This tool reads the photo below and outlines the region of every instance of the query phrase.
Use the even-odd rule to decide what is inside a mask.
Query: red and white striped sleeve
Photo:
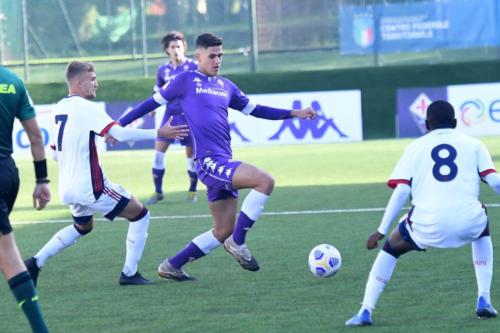
[[[112,119],[104,110],[99,108],[96,104],[93,105],[97,106],[89,113],[89,120],[91,124],[90,129],[100,136],[104,136],[110,129],[112,127],[119,124]]]

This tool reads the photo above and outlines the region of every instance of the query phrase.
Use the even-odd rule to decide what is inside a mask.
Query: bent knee
[[[213,230],[213,234],[215,238],[221,242],[224,242],[227,238],[231,236],[233,230],[229,230],[228,228],[214,228]]]
[[[89,233],[93,230],[93,225],[92,220],[90,223],[84,224],[80,224],[74,223],[74,226],[77,231],[83,236]]]
[[[272,175],[271,175],[267,173],[263,173],[261,177],[261,180],[259,184],[255,189],[262,193],[264,193],[268,195],[270,195],[274,189],[275,184],[275,180]]]

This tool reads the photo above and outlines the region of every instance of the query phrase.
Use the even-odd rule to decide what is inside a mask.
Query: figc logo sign
[[[366,13],[364,14],[354,15],[353,26],[353,36],[356,43],[361,47],[365,48],[369,47],[373,44],[374,40],[374,24],[373,15],[370,13]]]

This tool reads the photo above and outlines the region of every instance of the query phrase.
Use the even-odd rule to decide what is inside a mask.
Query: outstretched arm
[[[266,106],[260,105],[256,105],[253,109],[249,114],[258,118],[266,119],[271,120],[276,120],[287,119],[296,117],[302,119],[314,119],[316,116],[316,112],[310,107],[305,108],[296,110],[289,110],[274,108]]]
[[[47,165],[46,161],[42,135],[35,117],[27,120],[21,121],[23,127],[27,134],[30,144],[34,163],[36,182],[35,188],[32,195],[33,201],[33,207],[39,210],[43,209],[51,199],[51,194],[48,185],[49,182],[47,172]]]
[[[157,130],[155,129],[144,129],[126,128],[119,126],[112,126],[108,132],[111,137],[119,141],[124,141],[135,140],[139,141],[142,140],[155,139],[159,137],[174,139],[181,139],[188,135],[189,130],[187,125],[171,126],[171,122],[174,117],[170,117],[170,118],[165,125]]]
[[[404,184],[399,184],[394,190],[388,203],[385,210],[383,218],[377,231],[370,235],[367,241],[367,248],[372,249],[376,248],[378,244],[378,241],[382,239],[386,235],[389,228],[394,218],[398,215],[409,196],[411,191],[410,185]]]
[[[137,119],[154,110],[160,106],[166,104],[166,100],[161,97],[161,94],[158,92],[135,107],[128,113],[119,119],[118,121],[120,125],[125,126],[129,124],[133,121]]]

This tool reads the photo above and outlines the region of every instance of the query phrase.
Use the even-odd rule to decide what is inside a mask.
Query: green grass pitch
[[[499,332],[499,319],[480,321],[475,316],[476,285],[469,246],[453,250],[430,250],[425,253],[411,253],[402,257],[374,313],[374,327],[360,329],[344,327],[344,322],[358,310],[368,273],[378,251],[366,251],[365,239],[378,226],[383,210],[337,212],[341,209],[383,208],[392,192],[384,183],[409,140],[378,140],[359,143],[308,145],[235,149],[234,157],[256,165],[272,173],[276,180],[276,188],[265,209],[265,213],[246,238],[250,248],[261,264],[260,272],[245,272],[221,247],[203,259],[186,265],[186,271],[196,277],[197,281],[181,283],[161,280],[156,277],[156,267],[167,256],[172,255],[194,237],[210,227],[204,187],[200,185],[200,201],[193,205],[184,201],[188,184],[183,150],[172,150],[167,153],[166,200],[150,207],[152,218],[147,246],[139,269],[145,276],[154,280],[153,286],[120,287],[117,282],[124,259],[127,225],[126,221],[97,222],[93,232],[59,255],[49,260],[40,275],[38,289],[41,305],[52,332],[121,332],[246,332],[404,332]],[[31,160],[18,160],[22,183],[15,210],[11,215],[18,244],[24,258],[34,254],[57,230],[70,223],[69,209],[59,204],[55,162],[49,162],[53,201],[45,211],[37,212],[31,208],[33,173]],[[152,151],[102,153],[100,158],[109,179],[122,185],[143,201],[152,193],[150,174]],[[326,279],[315,278],[307,268],[307,256],[311,248],[319,243],[331,243],[339,249],[343,257],[343,266],[336,276]],[[0,332],[28,332],[28,325],[4,282],[0,284]],[[500,215],[499,198],[488,186],[482,185],[482,201],[491,205],[489,211],[494,246],[500,246]],[[500,169],[500,137],[483,139]],[[500,308],[499,264],[497,259],[492,287],[492,301]]]

